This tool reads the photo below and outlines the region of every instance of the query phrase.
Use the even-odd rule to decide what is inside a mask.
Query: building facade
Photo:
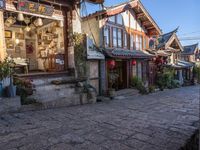
[[[1,34],[0,51],[0,56],[1,60],[8,56],[13,58],[19,68],[27,67],[26,71],[20,70],[22,71],[17,72],[23,74],[23,73],[30,74],[34,72],[59,72],[68,70],[70,68],[74,68],[73,43],[72,36],[73,32],[81,32],[81,26],[76,9],[80,9],[77,7],[78,1],[68,1],[66,2],[61,0],[55,1],[44,1],[42,0],[38,2],[23,0],[15,1],[17,0],[5,0],[5,6],[0,13]]]
[[[144,7],[140,1],[137,0],[111,7],[106,9],[87,16],[83,18],[82,25],[82,31],[89,36],[94,38],[95,43],[97,46],[102,48],[102,52],[105,56],[105,60],[100,62],[100,70],[101,82],[100,90],[102,94],[106,94],[109,88],[121,89],[128,88],[130,84],[133,77],[137,77],[141,79],[144,83],[149,83],[149,62],[154,56],[148,53],[146,50],[149,46],[149,39],[153,36],[159,36],[161,33],[161,31],[155,22],[151,17]],[[110,83],[111,74],[116,76],[114,83]]]

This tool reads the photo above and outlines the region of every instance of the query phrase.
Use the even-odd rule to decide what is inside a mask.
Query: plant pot
[[[108,90],[109,96],[112,100],[114,98],[116,94],[115,89],[110,89]]]
[[[4,95],[3,94],[3,86],[1,82],[0,84],[0,96]]]
[[[16,86],[15,85],[11,85],[7,87],[6,86],[6,91],[7,97],[15,97],[16,95]]]

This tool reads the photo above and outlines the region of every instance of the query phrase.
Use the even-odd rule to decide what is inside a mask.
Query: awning
[[[194,63],[187,62],[182,60],[178,60],[177,64],[168,64],[165,66],[172,67],[178,69],[187,69],[194,66]]]
[[[171,55],[171,54],[163,50],[157,50],[153,49],[155,50],[149,49],[147,49],[148,53],[149,53],[155,56],[161,56],[166,57]]]
[[[103,51],[106,57],[114,58],[127,59],[137,58],[138,59],[149,59],[153,57],[153,55],[152,55],[147,52],[139,50],[125,50],[113,49],[115,50],[111,49],[107,49]]]
[[[186,68],[192,67],[196,64],[193,63],[181,60],[178,60],[178,65],[182,66]]]

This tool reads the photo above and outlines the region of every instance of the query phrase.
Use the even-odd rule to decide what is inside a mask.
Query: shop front
[[[61,4],[58,6],[52,4],[28,1],[24,0],[20,0],[18,1],[6,1],[5,9],[2,13],[0,17],[0,22],[3,29],[1,33],[3,32],[2,38],[3,40],[0,46],[3,47],[1,51],[1,59],[2,61],[5,57],[9,57],[13,59],[16,65],[15,70],[17,74],[29,74],[41,72],[60,72],[65,71],[67,63],[66,60],[67,56],[66,37],[66,33],[64,29],[66,26],[65,20],[66,18],[63,14]]]
[[[149,61],[152,57],[153,56],[149,54],[142,51],[136,50],[105,50],[104,53],[106,57],[106,70],[105,72],[107,89],[113,89],[118,90],[128,88],[130,87],[132,79],[136,77],[142,80],[144,84],[148,84],[149,76],[148,72],[149,68]]]

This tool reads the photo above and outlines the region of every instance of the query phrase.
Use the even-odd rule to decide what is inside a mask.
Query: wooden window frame
[[[105,25],[103,28],[103,41],[104,47],[111,47],[111,39],[110,34],[111,36],[110,31],[111,33],[110,26],[109,25]],[[105,40],[105,27],[109,28],[108,29],[108,42],[109,40],[108,45],[106,45]]]

